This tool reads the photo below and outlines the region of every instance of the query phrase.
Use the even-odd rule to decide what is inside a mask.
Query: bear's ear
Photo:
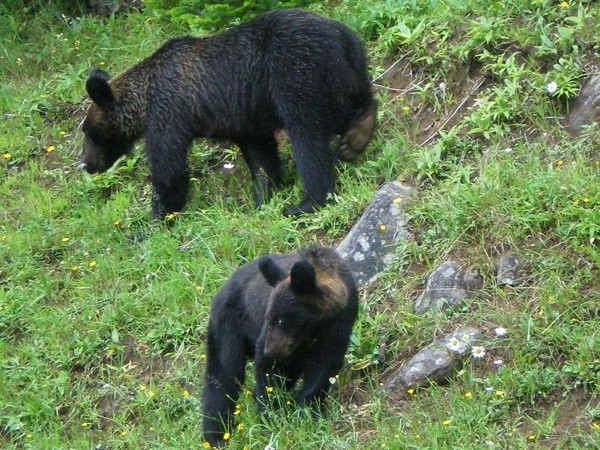
[[[313,294],[318,292],[319,290],[316,284],[316,273],[314,267],[306,260],[302,260],[295,263],[292,267],[290,273],[290,283],[292,291],[297,294]]]
[[[265,256],[258,261],[259,269],[267,282],[270,286],[275,287],[285,276],[285,272],[274,262],[272,258]]]
[[[110,107],[115,102],[115,96],[108,82],[110,78],[108,74],[102,70],[96,68],[91,71],[86,83],[86,89],[90,97],[96,104],[102,108]]]

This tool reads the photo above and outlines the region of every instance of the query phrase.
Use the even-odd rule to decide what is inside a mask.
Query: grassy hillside
[[[121,161],[109,173],[91,177],[76,170],[83,139],[78,128],[87,107],[83,82],[94,65],[116,75],[172,37],[189,31],[143,11],[113,18],[67,17],[52,7],[35,13],[0,5],[0,447],[43,449],[165,449],[202,448],[199,407],[209,300],[236,266],[267,252],[286,252],[314,242],[336,245],[357,220],[380,184],[398,179],[416,186],[421,193],[409,208],[415,241],[402,247],[379,281],[361,292],[361,310],[348,360],[333,392],[327,419],[314,422],[290,414],[267,424],[255,412],[249,391],[242,396],[238,429],[231,435],[231,448],[330,449],[593,448],[600,439],[600,160],[598,127],[589,127],[575,139],[560,126],[585,78],[596,71],[600,39],[600,7],[593,1],[507,0],[440,0],[410,1],[340,0],[313,7],[352,26],[367,42],[380,109],[380,127],[362,162],[339,165],[336,202],[315,214],[297,219],[281,217],[283,206],[298,200],[301,193],[288,149],[285,154],[289,185],[262,209],[253,210],[249,174],[236,148],[198,141],[190,157],[194,173],[191,200],[172,226],[147,222],[151,196],[147,165],[141,151]],[[463,324],[481,327],[486,357],[469,361],[450,384],[389,396],[381,387],[393,369],[426,344]],[[416,316],[411,309],[428,272],[449,257],[478,268],[486,281],[485,296],[455,310]],[[494,284],[494,260],[507,250],[516,251],[527,266],[523,284],[503,289]],[[496,326],[508,330],[503,340],[493,336]]]

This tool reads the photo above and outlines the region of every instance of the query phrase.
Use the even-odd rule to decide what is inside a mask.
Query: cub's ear
[[[260,271],[270,286],[275,287],[285,276],[285,272],[274,262],[272,258],[265,256],[259,260],[258,266]]]
[[[86,83],[86,89],[91,99],[99,106],[103,108],[111,107],[115,100],[115,96],[108,82],[110,78],[107,72],[100,69],[94,68],[90,73]]]
[[[301,294],[313,294],[318,292],[319,290],[316,284],[316,272],[312,265],[306,260],[302,260],[295,263],[292,267],[290,273],[290,278],[291,288],[294,293]]]

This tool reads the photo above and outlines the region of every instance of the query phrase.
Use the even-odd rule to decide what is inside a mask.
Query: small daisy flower
[[[551,81],[553,82],[548,83],[546,87],[549,94],[553,94],[557,90],[558,86],[556,82],[555,81]]]
[[[494,329],[494,334],[498,337],[503,337],[507,334],[507,330],[503,327],[498,327]]]
[[[460,340],[455,337],[453,337],[448,341],[447,346],[447,348],[453,352],[457,352],[461,350],[463,344]]]
[[[486,352],[485,351],[484,347],[480,346],[473,346],[472,351],[472,356],[477,359],[480,359],[484,357]]]

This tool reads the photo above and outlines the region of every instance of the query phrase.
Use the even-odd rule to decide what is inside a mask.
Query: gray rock
[[[571,110],[566,119],[566,128],[573,134],[578,134],[581,130],[582,126],[600,121],[600,74],[595,74],[584,84],[578,96],[574,101]]]
[[[419,387],[424,387],[432,383],[442,383],[449,379],[454,373],[462,367],[463,358],[469,354],[474,342],[482,335],[478,329],[471,327],[461,327],[454,332],[420,350],[415,356],[405,363],[393,374],[384,386],[390,391],[396,391]]]
[[[496,263],[496,280],[498,285],[505,285],[514,286],[520,283],[521,278],[520,273],[521,264],[517,256],[511,253],[503,256],[498,259]]]
[[[346,237],[337,247],[337,251],[350,266],[355,276],[359,287],[370,281],[374,280],[387,263],[392,259],[396,244],[402,240],[412,239],[406,228],[409,218],[403,211],[403,206],[416,192],[414,188],[396,181],[387,184],[380,189],[359,220]]]
[[[483,288],[483,279],[476,271],[465,269],[455,261],[446,261],[429,276],[425,290],[421,294],[417,299],[415,303],[414,309],[417,314],[422,314],[433,308],[440,309],[458,304],[469,297],[474,297],[474,291]]]

